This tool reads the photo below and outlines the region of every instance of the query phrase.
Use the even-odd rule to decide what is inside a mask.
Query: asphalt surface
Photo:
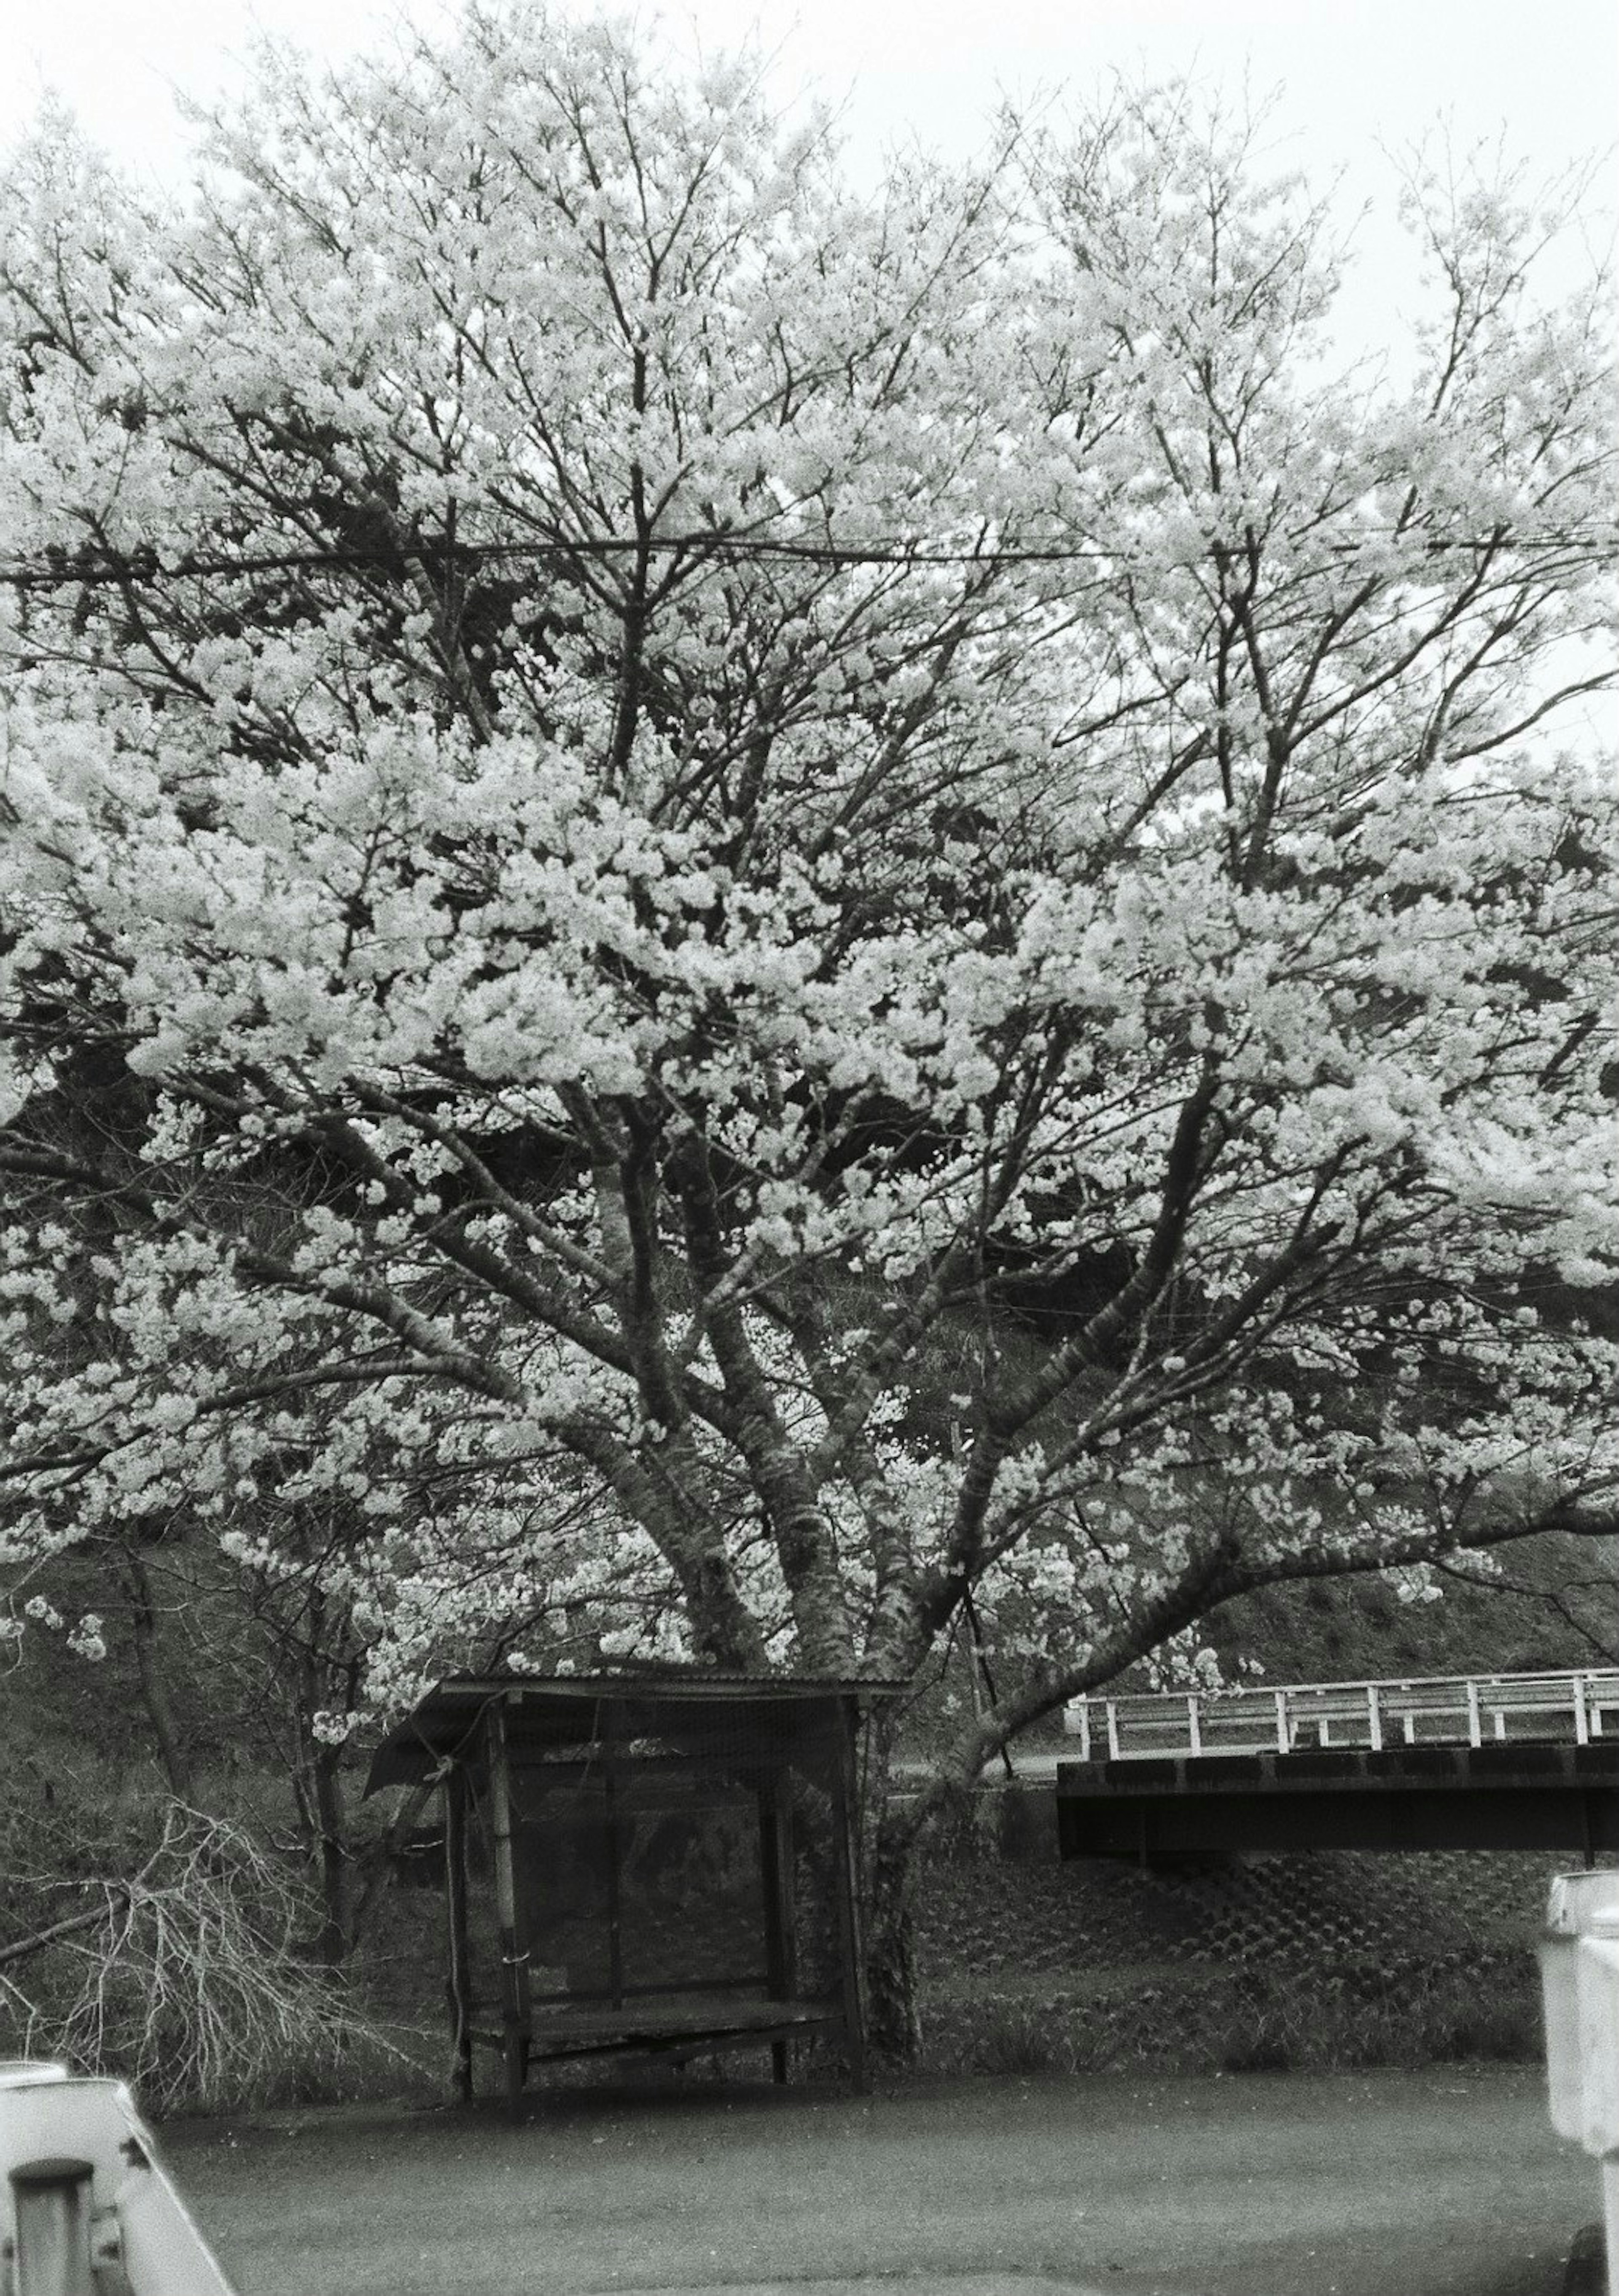
[[[164,2134],[172,2171],[241,2296],[629,2296],[724,2288],[740,2296],[1557,2296],[1571,2237],[1598,2210],[1597,2165],[1551,2136],[1533,2067],[1467,2067],[1349,2076],[1255,2075],[1162,2081],[1120,2076],[956,2081],[851,2100],[823,2092],[676,2083],[539,2095],[515,2122],[495,2109],[290,2112],[224,2123],[176,2122]]]

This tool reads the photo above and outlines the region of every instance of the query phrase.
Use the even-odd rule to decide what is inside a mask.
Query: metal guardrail
[[[1619,1734],[1619,1668],[1561,1672],[1374,1680],[1079,1699],[1064,1708],[1065,1732],[1079,1739],[1078,1759],[1108,1760],[1342,1748],[1371,1749],[1415,1744],[1481,1745],[1510,1742],[1585,1743]]]
[[[1549,2118],[1558,2135],[1580,2144],[1600,2163],[1607,2296],[1619,2296],[1619,1871],[1607,1870],[1558,1875],[1549,1885],[1546,1925],[1541,1948]]]
[[[135,2296],[233,2296],[229,2284],[159,2159],[155,2140],[138,2117],[128,2087],[110,2079],[70,2077],[62,2065],[46,2062],[0,2061],[0,2287],[10,2296],[110,2296],[113,2288],[131,2290]]]

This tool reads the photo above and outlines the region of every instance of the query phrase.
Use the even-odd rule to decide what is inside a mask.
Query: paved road
[[[1111,2076],[931,2083],[861,2101],[800,2091],[677,2085],[552,2095],[515,2124],[492,2110],[282,2114],[234,2124],[174,2124],[166,2136],[174,2172],[243,2296],[595,2296],[708,2289],[846,2296],[879,2280],[892,2296],[1556,2296],[1569,2237],[1598,2208],[1595,2165],[1550,2136],[1533,2068],[1468,2068],[1354,2076],[1256,2075],[1171,2081]]]

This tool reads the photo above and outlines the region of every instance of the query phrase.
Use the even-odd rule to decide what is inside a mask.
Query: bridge
[[[1081,1699],[1064,1710],[1077,1759],[1055,1763],[1059,1845],[1064,1857],[1128,1857],[1149,1863],[1241,1850],[1514,1849],[1576,1851],[1587,1859],[1619,1848],[1619,1668],[1541,1673],[1387,1679]]]

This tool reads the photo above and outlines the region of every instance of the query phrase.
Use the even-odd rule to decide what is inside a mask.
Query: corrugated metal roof
[[[444,1761],[468,1748],[490,1702],[499,1699],[508,1710],[509,1726],[534,1742],[560,1749],[596,1742],[598,1728],[580,1710],[609,1704],[634,1709],[634,1735],[656,1735],[660,1722],[683,1735],[707,1726],[730,1732],[749,1719],[766,1742],[773,1739],[783,1749],[812,1718],[801,1710],[853,1697],[864,1704],[898,1696],[912,1685],[894,1679],[752,1676],[670,1666],[592,1675],[460,1677],[439,1682],[382,1742],[374,1755],[364,1792],[423,1782]]]

